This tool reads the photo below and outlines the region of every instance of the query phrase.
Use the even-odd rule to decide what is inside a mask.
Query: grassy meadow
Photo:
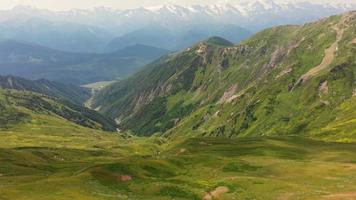
[[[7,200],[88,199],[189,199],[295,199],[355,199],[356,169],[356,145],[351,143],[329,143],[296,137],[235,139],[219,138],[194,138],[173,143],[157,137],[143,139],[112,133],[107,133],[75,126],[58,124],[57,128],[52,127],[36,128],[30,127],[16,128],[0,132],[0,200]]]

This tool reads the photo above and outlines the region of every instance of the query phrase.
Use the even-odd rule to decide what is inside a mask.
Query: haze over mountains
[[[78,52],[101,52],[116,49],[111,43],[119,43],[118,49],[135,44],[135,41],[128,41],[122,38],[138,39],[136,44],[140,43],[173,50],[184,48],[207,37],[216,36],[226,37],[233,42],[238,42],[248,36],[246,31],[253,32],[271,26],[283,24],[298,24],[356,8],[355,4],[322,4],[307,2],[292,3],[269,0],[255,0],[237,3],[219,3],[212,5],[181,6],[170,4],[166,4],[154,7],[120,10],[105,8],[97,8],[93,10],[75,10],[55,12],[27,7],[19,7],[6,11],[0,11],[0,23],[1,37],[27,41],[60,50]],[[161,36],[168,37],[173,45],[168,45],[166,41],[153,42],[153,39]],[[228,27],[222,33],[220,27]],[[241,30],[240,36],[236,36],[237,30]],[[188,45],[186,41],[193,42]],[[145,38],[145,32],[149,33]],[[149,37],[153,33],[158,34]]]
[[[46,79],[68,83],[77,84],[77,85],[107,80],[114,80],[126,77],[136,72],[146,64],[168,53],[168,50],[142,45],[137,45],[129,46],[119,50],[104,54],[92,53],[74,53],[57,50],[34,44],[13,40],[4,40],[0,42],[0,74],[5,75],[14,75],[32,79]]]

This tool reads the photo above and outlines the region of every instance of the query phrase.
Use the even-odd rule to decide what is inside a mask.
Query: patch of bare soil
[[[356,198],[356,191],[351,191],[353,192],[339,193],[338,193],[326,195],[323,196],[324,199],[341,200],[355,200]]]
[[[288,200],[292,199],[293,195],[293,193],[285,193],[281,195],[276,199],[279,200]]]
[[[356,164],[348,163],[350,164],[345,165],[343,165],[347,168],[351,169],[356,170]]]
[[[186,153],[186,149],[183,148],[181,149],[176,153],[176,157],[177,156],[184,153],[185,151]]]
[[[352,42],[352,44],[356,44],[356,38],[354,38]]]
[[[203,198],[203,200],[207,200],[220,199],[220,198],[223,194],[228,192],[229,191],[228,187],[224,186],[220,186],[216,188],[214,188],[216,189],[212,191],[205,194]]]
[[[133,180],[132,179],[132,177],[128,175],[122,175],[116,174],[115,177],[117,181],[126,182]]]

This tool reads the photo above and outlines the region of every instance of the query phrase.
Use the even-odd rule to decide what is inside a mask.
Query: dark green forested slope
[[[0,89],[0,129],[20,128],[24,125],[25,126],[43,127],[51,126],[54,130],[58,124],[58,128],[69,125],[72,127],[76,124],[80,126],[94,129],[110,131],[116,131],[116,126],[114,121],[103,116],[95,111],[79,106],[65,100],[61,100],[39,94],[24,91],[8,90]]]
[[[5,89],[12,89],[26,91],[30,91],[47,95],[59,98],[68,100],[72,102],[80,105],[90,98],[91,94],[90,90],[85,88],[73,85],[65,84],[51,81],[43,79],[37,80],[30,80],[19,77],[11,76],[0,76],[0,88]]]
[[[140,135],[149,135],[159,132],[168,135],[183,135],[226,136],[230,137],[260,135],[304,135],[322,139],[356,141],[356,85],[356,41],[356,12],[350,12],[339,16],[335,16],[300,26],[281,26],[265,30],[236,46],[223,46],[208,42],[203,42],[182,52],[162,58],[150,65],[144,70],[130,78],[112,85],[97,95],[93,105],[109,116],[117,118],[122,128],[130,129]]]

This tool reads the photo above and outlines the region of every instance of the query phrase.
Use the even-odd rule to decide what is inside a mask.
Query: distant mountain
[[[122,129],[128,129],[140,135],[162,134],[166,137],[181,136],[215,136],[234,137],[255,136],[300,135],[321,139],[343,141],[355,141],[356,137],[356,106],[356,73],[355,40],[356,12],[349,12],[342,15],[332,17],[303,25],[279,26],[262,31],[238,45],[230,46],[223,46],[220,38],[213,38],[180,52],[162,58],[147,66],[144,70],[125,80],[112,84],[97,94],[92,105],[103,113],[116,119]]]
[[[150,60],[154,60],[152,59],[157,58],[161,57],[161,56],[169,53],[169,51],[165,49],[153,47],[151,46],[140,44],[133,44],[135,45],[125,47],[125,48],[115,51],[111,54],[113,54],[118,57],[139,58]]]
[[[72,124],[76,124],[80,126],[94,129],[110,131],[116,131],[116,125],[114,121],[101,115],[95,111],[73,104],[68,101],[56,99],[51,97],[24,91],[8,90],[0,89],[0,129],[21,126],[25,121],[33,126],[31,127],[36,127],[36,125],[40,124],[42,128],[46,128],[47,124],[54,124],[60,127],[60,125],[65,126],[69,125],[73,128],[76,128]]]
[[[13,89],[23,91],[31,91],[37,93],[44,94],[50,96],[68,100],[76,104],[80,105],[84,104],[84,102],[90,98],[91,94],[90,90],[88,89],[72,85],[62,84],[63,83],[54,82],[43,79],[32,81],[34,80],[28,80],[20,77],[10,76],[0,76],[0,89]]]
[[[248,37],[253,33],[243,28],[233,25],[228,25],[201,24],[197,25],[177,28],[177,30],[171,30],[162,26],[149,26],[142,29],[137,30],[130,32],[111,41],[107,46],[107,50],[111,51],[124,48],[128,46],[138,44],[136,43],[142,44],[174,50],[180,50],[188,47],[195,43],[206,39],[213,36],[218,36],[226,38],[232,42],[237,43],[244,39]]]
[[[76,9],[63,12],[55,12],[27,7],[15,7],[14,9],[6,11],[0,11],[0,23],[11,20],[20,21],[26,21],[33,18],[38,18],[53,21],[67,22],[86,25],[100,28],[116,35],[120,35],[149,26],[153,24],[176,30],[187,25],[211,24],[220,25],[232,24],[252,30],[258,30],[275,25],[286,24],[302,23],[323,17],[351,10],[356,9],[356,3],[352,1],[346,4],[335,3],[299,2],[276,0],[242,0],[240,1],[229,0],[225,1],[218,1],[214,4],[206,5],[181,6],[172,4],[165,4],[152,7],[143,7],[135,9],[119,10],[108,8],[96,8],[92,10],[82,10]]]
[[[143,44],[173,50],[185,48],[197,42],[212,36],[219,36],[236,43],[245,38],[244,34],[246,30],[254,32],[277,25],[294,24],[300,24],[335,14],[356,9],[356,4],[351,1],[347,4],[306,2],[297,2],[277,0],[248,0],[237,1],[219,1],[215,4],[203,5],[182,6],[171,4],[165,4],[152,7],[143,7],[135,9],[119,10],[108,8],[97,8],[90,10],[84,10],[76,9],[67,11],[55,12],[23,6],[19,6],[9,10],[0,11],[0,38],[20,40],[35,43],[55,49],[73,52],[83,52],[102,53],[106,50],[115,50],[137,44]]]
[[[98,52],[103,51],[106,44],[114,38],[114,35],[103,29],[91,26],[67,22],[59,22],[37,17],[32,17],[27,19],[10,19],[0,22],[0,30],[1,34],[0,37],[5,39],[7,38],[26,41],[55,49],[72,52]]]
[[[136,45],[111,53],[103,54],[81,53],[72,53],[55,50],[45,47],[33,44],[21,42],[13,40],[0,41],[0,74],[5,75],[13,75],[33,79],[40,79],[44,78],[49,80],[62,82],[69,84],[82,84],[108,80],[113,80],[126,77],[131,74],[137,71],[146,64],[169,52],[167,50],[141,45]]]

